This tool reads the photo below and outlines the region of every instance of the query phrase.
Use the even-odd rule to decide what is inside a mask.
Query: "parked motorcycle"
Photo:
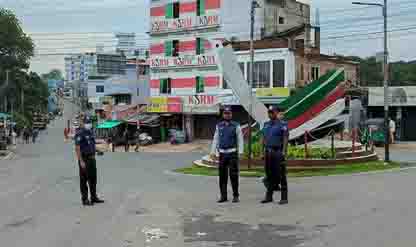
[[[146,146],[151,145],[153,140],[151,136],[146,133],[143,133],[139,135],[139,141],[141,146]]]

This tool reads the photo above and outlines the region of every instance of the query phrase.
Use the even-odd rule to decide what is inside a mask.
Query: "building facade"
[[[151,28],[150,32],[151,40],[150,54],[151,82],[150,86],[151,90],[150,111],[161,113],[169,113],[171,119],[167,119],[164,127],[168,128],[176,126],[186,131],[190,140],[194,138],[211,138],[214,130],[221,104],[235,105],[237,113],[244,122],[246,113],[238,103],[223,78],[216,59],[215,49],[224,39],[231,40],[247,40],[249,36],[250,18],[250,1],[232,0],[182,0],[178,1],[168,0],[151,1]],[[309,6],[293,0],[259,0],[260,8],[256,9],[255,39],[260,39],[290,30],[300,25],[306,26],[310,24]],[[263,90],[284,87],[294,87],[296,82],[295,69],[295,56],[287,44],[276,49],[257,49],[254,67],[254,86]],[[241,49],[237,54],[243,73],[247,77],[249,64],[249,51]]]
[[[126,58],[123,54],[109,53],[86,53],[82,54],[78,54],[65,57],[65,77],[66,81],[79,81],[83,82],[87,80],[89,76],[102,76],[121,75],[125,74],[126,64]]]
[[[65,80],[68,81],[84,81],[89,77],[87,76],[92,75],[95,73],[96,69],[96,57],[94,53],[85,53],[83,54],[77,54],[65,57]]]
[[[116,33],[116,35],[115,36],[118,41],[117,40],[116,52],[119,53],[123,52],[126,56],[134,55],[134,53],[136,49],[136,34],[134,33]]]

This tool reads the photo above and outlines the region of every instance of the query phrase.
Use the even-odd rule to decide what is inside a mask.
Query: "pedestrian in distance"
[[[80,187],[82,204],[85,206],[89,206],[95,203],[103,203],[104,201],[100,199],[97,195],[96,190],[97,180],[96,155],[96,144],[94,134],[92,130],[92,125],[89,121],[88,123],[84,118],[80,118],[80,127],[77,132],[74,139],[75,139],[76,154],[78,162],[79,167]],[[90,196],[90,200],[88,200],[88,186],[89,188]]]
[[[242,155],[244,151],[244,140],[240,125],[236,122],[232,121],[232,108],[228,106],[223,109],[223,120],[217,124],[212,144],[211,155],[212,159],[217,154],[219,154],[219,187],[221,196],[217,203],[223,203],[228,201],[227,195],[228,177],[230,177],[233,193],[233,203],[239,203],[239,155]]]
[[[122,136],[123,140],[123,141],[125,152],[129,152],[129,145],[130,147],[129,143],[128,128],[126,127],[124,131]]]
[[[264,124],[264,128],[262,130],[265,161],[265,165],[264,169],[266,175],[264,179],[266,187],[266,194],[264,199],[260,203],[268,203],[273,202],[273,195],[274,191],[278,190],[280,183],[281,197],[279,204],[283,205],[288,203],[288,194],[286,170],[285,155],[286,157],[289,135],[288,126],[286,122],[282,120],[282,110],[277,106],[271,106],[268,112],[270,120]]]
[[[38,136],[39,132],[39,130],[35,128],[33,129],[32,138],[32,143],[36,143],[36,140]]]
[[[135,152],[139,152],[140,144],[140,129],[138,128],[135,132],[134,138],[135,142]]]

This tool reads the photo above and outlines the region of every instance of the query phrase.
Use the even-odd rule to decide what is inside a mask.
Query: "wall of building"
[[[282,32],[304,24],[310,24],[310,6],[306,4],[299,2],[295,0],[262,0],[260,5],[264,6],[262,9],[264,17],[265,36],[270,36],[276,33]]]
[[[282,48],[280,49],[263,49],[255,50],[255,62],[265,61],[269,62],[269,70],[268,72],[270,76],[269,84],[268,88],[279,87],[295,87],[295,69],[294,71],[295,63],[295,56],[293,52],[286,48]],[[237,54],[238,62],[244,63],[244,74],[246,79],[248,79],[249,66],[250,60],[250,55],[249,51],[239,51],[235,53]],[[284,64],[284,68],[283,75],[276,71],[279,75],[276,76],[279,78],[284,78],[284,81],[278,81],[274,80],[274,73],[277,68],[276,66],[273,66],[273,61],[282,61],[283,60]],[[255,73],[256,75],[256,69],[254,69]]]
[[[329,71],[333,69],[344,68],[345,73],[346,81],[350,81],[354,84],[356,84],[358,77],[358,65],[346,61],[342,61],[337,59],[331,59],[330,57],[323,55],[322,58],[308,58],[304,56],[300,55],[296,55],[296,86],[303,86],[313,81],[312,68],[316,68],[319,72],[318,77],[323,75]]]

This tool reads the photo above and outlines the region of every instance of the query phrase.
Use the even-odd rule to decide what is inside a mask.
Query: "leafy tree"
[[[47,83],[43,82],[40,76],[33,72],[27,73],[26,71],[29,67],[30,58],[33,56],[34,46],[32,39],[24,33],[19,21],[12,11],[0,8],[0,98],[7,98],[8,104],[3,107],[7,111],[14,111],[14,114],[21,124],[26,124],[32,122],[32,115],[34,111],[43,111],[46,109],[49,95]],[[4,84],[6,75],[6,71],[9,71],[9,85]]]
[[[57,69],[54,69],[49,72],[50,73],[42,74],[41,77],[46,83],[49,80],[63,80],[64,78],[61,70]]]
[[[33,56],[34,52],[34,44],[32,40],[28,35],[24,33],[19,21],[12,11],[0,7],[0,68],[3,75],[6,69],[29,69],[29,59]]]

